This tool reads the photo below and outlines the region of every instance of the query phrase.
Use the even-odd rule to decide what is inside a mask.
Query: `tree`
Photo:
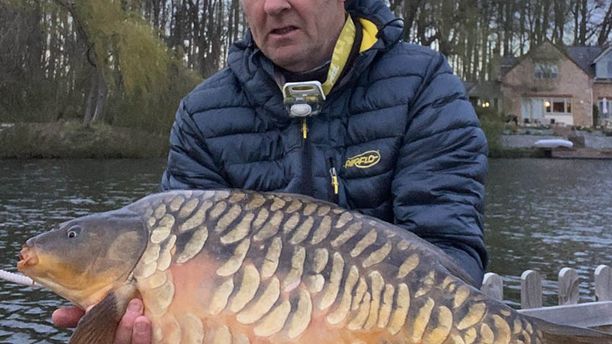
[[[87,58],[92,67],[89,89],[83,116],[83,124],[88,125],[101,119],[108,97],[109,91],[125,91],[128,96],[137,92],[150,92],[155,87],[164,82],[169,63],[169,57],[166,50],[152,30],[144,21],[122,6],[122,2],[107,0],[55,0],[68,11],[74,20],[78,33],[88,47]]]
[[[606,11],[600,27],[599,35],[597,40],[597,44],[602,46],[608,43],[610,43],[612,31],[612,2],[608,2],[608,7]]]
[[[238,0],[0,0],[0,115],[14,119],[45,121],[78,117],[87,125],[101,120],[123,125],[149,126],[152,122],[167,127],[177,101],[199,78],[206,77],[224,66],[229,44],[242,38],[246,26]],[[433,47],[445,54],[456,71],[462,78],[473,81],[493,78],[497,74],[494,66],[505,55],[520,55],[547,39],[557,44],[581,45],[609,43],[612,30],[612,3],[608,0],[389,0],[391,8],[405,23],[404,40]]]

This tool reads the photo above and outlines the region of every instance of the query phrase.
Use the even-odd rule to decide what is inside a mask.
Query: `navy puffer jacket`
[[[381,0],[354,0],[346,7],[353,19],[365,18],[374,23],[379,30],[376,43],[354,59],[344,76],[329,93],[321,113],[307,120],[308,138],[303,138],[301,120],[289,117],[283,106],[283,96],[273,77],[274,67],[255,45],[249,35],[231,48],[227,67],[206,80],[182,100],[171,134],[171,149],[161,189],[186,189],[242,188],[263,191],[279,191],[305,194],[394,223],[421,236],[445,250],[477,281],[481,281],[487,258],[483,240],[483,206],[487,145],[474,110],[465,96],[462,84],[441,55],[429,49],[400,42],[402,26]],[[339,190],[335,195],[330,173],[332,166],[338,172]]]

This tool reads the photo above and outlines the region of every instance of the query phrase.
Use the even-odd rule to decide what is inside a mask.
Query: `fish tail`
[[[548,344],[612,344],[612,333],[586,328],[575,327],[573,326],[556,324],[541,320],[536,320],[538,328],[542,331],[543,339],[543,343]]]

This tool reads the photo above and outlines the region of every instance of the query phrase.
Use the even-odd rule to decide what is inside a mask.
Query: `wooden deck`
[[[542,300],[542,276],[534,270],[527,270],[521,276],[521,308],[519,312],[555,323],[583,327],[596,328],[608,331],[612,330],[612,269],[606,265],[600,265],[595,269],[594,278],[594,288],[595,302],[578,303],[579,299],[579,287],[580,281],[575,270],[571,268],[564,268],[560,270],[558,277],[558,295],[559,305],[543,307]],[[503,279],[495,273],[486,273],[481,290],[490,297],[503,301]]]
[[[551,149],[547,149],[545,154],[551,158],[568,159],[612,159],[612,150],[608,149],[581,148],[575,148],[571,149],[563,148],[555,148]]]

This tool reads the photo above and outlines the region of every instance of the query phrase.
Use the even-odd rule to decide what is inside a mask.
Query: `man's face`
[[[265,55],[277,65],[293,72],[300,72],[309,70],[322,64],[330,58],[338,36],[344,23],[344,0],[242,0],[244,11],[255,42]]]

